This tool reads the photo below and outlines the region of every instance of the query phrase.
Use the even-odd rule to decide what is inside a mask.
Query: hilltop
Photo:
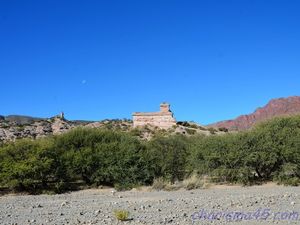
[[[157,135],[183,134],[184,135],[189,136],[197,134],[212,135],[217,134],[223,134],[229,131],[243,131],[252,128],[255,124],[277,117],[297,115],[300,114],[300,96],[292,96],[292,97],[273,99],[263,107],[260,107],[250,114],[246,115],[242,115],[232,120],[227,120],[204,126],[193,122],[181,121],[177,122],[171,127],[167,129],[161,129],[156,126],[150,125],[139,127],[134,126],[133,120],[127,119],[107,119],[99,121],[68,120],[60,116],[56,116],[49,118],[41,118],[28,116],[16,115],[0,116],[0,141],[10,141],[25,138],[30,138],[34,139],[64,133],[76,127],[83,127],[107,129],[126,132],[129,132],[142,139],[148,140]]]
[[[50,118],[39,118],[27,116],[15,115],[10,115],[8,116],[0,116],[0,141],[13,141],[17,139],[28,138],[36,139],[48,136],[61,134],[69,131],[75,128],[80,127],[95,128],[113,130],[117,131],[128,132],[142,139],[148,140],[157,135],[161,135],[182,134],[188,136],[196,134],[210,135],[224,133],[228,131],[223,129],[208,128],[192,122],[177,122],[177,124],[168,129],[161,129],[155,126],[148,125],[141,127],[133,127],[133,121],[128,119],[113,119],[111,120],[107,119],[100,121],[68,120],[59,116],[55,116]]]

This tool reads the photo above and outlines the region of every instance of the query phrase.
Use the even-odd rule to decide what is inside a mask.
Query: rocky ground
[[[156,135],[163,135],[180,134],[188,136],[199,134],[206,135],[219,134],[223,134],[227,132],[227,130],[221,129],[207,128],[192,122],[178,122],[177,125],[168,130],[159,129],[150,125],[145,127],[133,128],[132,124],[132,120],[124,119],[104,120],[96,122],[94,121],[73,121],[65,119],[58,115],[47,119],[22,116],[9,116],[5,117],[0,115],[0,143],[14,141],[18,139],[27,138],[35,139],[64,133],[78,127],[99,128],[126,132],[130,132],[141,139],[145,140],[149,140]]]
[[[128,120],[105,120],[97,122],[89,121],[73,121],[67,120],[58,116],[46,119],[21,116],[7,116],[9,117],[0,116],[0,143],[3,142],[15,141],[16,139],[29,138],[33,139],[47,137],[45,136],[56,135],[61,134],[69,131],[77,127],[103,128],[112,129],[117,129],[121,130],[128,131],[131,126],[132,122]]]
[[[36,196],[28,195],[5,195],[0,197],[0,224],[90,224],[127,224],[131,225],[146,224],[177,224],[181,225],[194,224],[300,224],[300,218],[300,187],[286,187],[271,185],[262,185],[264,186],[242,187],[214,186],[208,189],[187,191],[188,190],[181,190],[172,192],[136,190],[114,193],[112,189],[99,189],[87,190],[57,195],[40,195]],[[121,209],[130,211],[130,220],[123,222],[118,222],[112,211]],[[211,211],[215,214],[208,215]]]

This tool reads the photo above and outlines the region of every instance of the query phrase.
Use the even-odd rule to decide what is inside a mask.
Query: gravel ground
[[[0,197],[0,224],[16,224],[20,225],[33,224],[99,224],[103,225],[124,224],[136,225],[141,224],[176,224],[180,225],[197,224],[300,224],[300,187],[286,187],[271,185],[244,187],[217,186],[202,190],[191,190],[193,191],[182,190],[170,192],[162,191],[139,191],[135,190],[124,192],[119,192],[113,193],[113,189],[98,190],[94,189],[75,192],[57,195],[6,195]],[[122,209],[130,211],[130,221],[118,222],[113,215],[113,210]]]

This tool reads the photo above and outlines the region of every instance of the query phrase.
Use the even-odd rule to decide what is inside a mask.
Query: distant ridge
[[[5,120],[11,122],[15,122],[17,124],[22,125],[26,124],[30,124],[36,121],[45,120],[44,118],[40,118],[28,116],[18,115],[10,115],[6,116],[1,116],[3,120]]]
[[[5,121],[17,124],[18,125],[29,125],[35,123],[33,122],[46,121],[52,118],[56,117],[58,116],[56,116],[49,118],[42,118],[29,116],[21,115],[10,115],[6,116],[0,115],[0,121]],[[84,125],[95,122],[96,121],[78,120],[71,120],[72,123],[80,125]]]
[[[292,96],[292,97],[272,99],[268,104],[263,107],[257,108],[253,113],[246,115],[242,115],[232,120],[227,120],[208,125],[208,126],[212,127],[221,128],[226,128],[231,131],[235,130],[240,131],[250,129],[254,125],[259,122],[265,121],[272,118],[282,116],[287,116],[296,115],[300,114],[300,96]]]

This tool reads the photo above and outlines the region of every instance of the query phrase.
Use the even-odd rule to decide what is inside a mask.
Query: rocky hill
[[[142,127],[134,128],[132,120],[124,119],[104,120],[95,122],[93,121],[68,120],[60,116],[56,116],[51,118],[38,118],[26,116],[12,115],[10,116],[0,116],[0,142],[13,141],[17,139],[28,138],[34,139],[63,133],[77,127],[99,128],[129,132],[135,136],[145,140],[150,140],[153,136],[158,135],[183,134],[188,136],[198,134],[208,135],[221,134],[228,131],[223,129],[207,128],[192,122],[179,122],[173,127],[167,130],[157,128],[149,125]]]
[[[16,115],[12,116],[6,116],[8,117],[1,116],[0,123],[0,141],[7,141],[24,138],[38,138],[47,136],[53,134],[59,134],[67,131],[72,128],[76,126],[76,124],[65,120],[61,118],[57,117],[50,118],[48,119],[36,118],[25,116],[19,116]]]
[[[179,122],[173,127],[167,131],[155,127],[147,126],[139,128],[134,128],[132,120],[125,119],[105,120],[96,122],[94,121],[67,120],[61,116],[57,116],[50,118],[38,118],[27,116],[14,115],[6,116],[0,116],[0,142],[12,141],[17,139],[26,138],[37,138],[64,133],[71,129],[81,126],[84,127],[109,129],[118,130],[126,132],[130,132],[142,139],[150,139],[156,135],[166,135],[178,133],[185,135],[203,134],[206,135],[221,134],[230,131],[238,131],[247,130],[257,123],[279,116],[286,116],[300,114],[300,96],[293,96],[293,97],[273,99],[266,106],[259,108],[250,114],[240,116],[233,120],[228,120],[209,125],[205,127],[191,122]]]
[[[126,127],[126,131],[130,127],[132,122],[125,120],[105,120],[98,122],[90,121],[72,120],[68,120],[59,116],[55,116],[51,118],[37,118],[28,116],[12,115],[7,116],[0,116],[0,142],[13,141],[17,139],[28,138],[32,138],[34,139],[52,135],[60,134],[69,131],[69,130],[80,126],[82,127],[101,128],[101,127],[111,129],[123,128],[123,131]]]
[[[234,130],[240,131],[249,129],[254,125],[259,122],[265,121],[272,118],[282,116],[288,116],[300,114],[300,96],[292,96],[294,97],[280,98],[271,100],[268,104],[255,110],[253,113],[246,115],[242,115],[236,118],[237,119],[223,121],[208,125],[211,127],[221,128],[225,128],[231,131]]]

